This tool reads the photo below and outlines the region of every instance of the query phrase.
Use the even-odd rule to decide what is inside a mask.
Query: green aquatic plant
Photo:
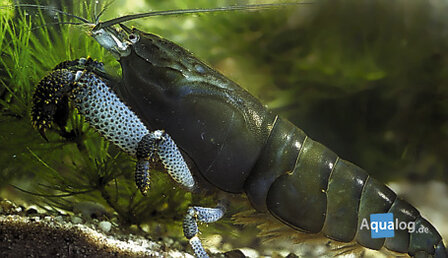
[[[85,33],[80,27],[60,25],[52,26],[48,24],[54,23],[63,24],[67,17],[59,17],[54,21],[48,18],[46,10],[24,8],[16,10],[14,16],[0,16],[0,44],[2,52],[0,57],[1,111],[1,161],[2,165],[0,187],[5,188],[10,184],[25,193],[21,198],[45,207],[73,210],[73,204],[84,201],[92,201],[108,207],[110,212],[116,213],[123,224],[130,225],[140,225],[145,222],[158,223],[162,221],[174,221],[173,217],[181,218],[191,200],[191,195],[173,186],[168,177],[163,175],[153,177],[153,185],[157,185],[147,197],[142,197],[135,186],[133,174],[135,164],[132,159],[107,142],[87,124],[75,110],[70,113],[66,126],[62,128],[55,126],[46,132],[49,142],[44,141],[32,127],[30,120],[31,99],[36,83],[56,65],[62,61],[88,56],[103,61],[111,74],[119,75],[118,62],[87,35],[79,37]],[[81,1],[79,6],[73,5],[71,11],[85,15],[94,11],[92,6]]]

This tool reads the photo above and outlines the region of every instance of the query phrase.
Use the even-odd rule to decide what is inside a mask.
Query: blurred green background
[[[342,157],[358,165],[383,182],[409,180],[415,182],[434,180],[448,182],[448,32],[448,2],[440,0],[429,1],[419,0],[377,1],[329,0],[283,8],[251,12],[245,11],[149,18],[126,23],[145,31],[160,35],[186,48],[258,97],[269,107],[290,120],[312,137],[330,148]],[[125,224],[141,224],[150,221],[179,220],[190,202],[196,202],[200,199],[175,188],[168,177],[160,173],[154,173],[154,182],[149,198],[142,198],[135,188],[133,181],[134,160],[102,140],[76,113],[72,115],[66,129],[78,132],[77,137],[69,139],[60,136],[57,131],[47,132],[50,142],[46,143],[32,127],[30,121],[31,97],[36,83],[61,61],[88,56],[104,61],[109,72],[119,78],[120,72],[119,64],[94,41],[85,34],[86,28],[59,23],[75,20],[48,11],[31,8],[1,8],[0,23],[0,197],[19,198],[30,201],[37,197],[15,190],[10,184],[40,194],[64,194],[69,198],[45,197],[39,201],[70,210],[70,203],[83,200],[99,202],[113,210]],[[274,1],[212,1],[208,0],[164,1],[147,0],[133,1],[117,0],[103,13],[102,20],[128,14],[152,10],[216,7],[242,4],[271,3]],[[39,4],[52,6],[90,19],[95,8],[92,1],[62,1],[40,0]],[[1,0],[3,7],[11,1]],[[36,1],[20,1],[20,3],[36,3]]]

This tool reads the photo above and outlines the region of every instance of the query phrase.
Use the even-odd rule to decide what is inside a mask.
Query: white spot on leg
[[[83,73],[82,71],[77,71],[75,75],[75,79],[73,80],[78,81],[79,81],[79,80],[81,77]]]

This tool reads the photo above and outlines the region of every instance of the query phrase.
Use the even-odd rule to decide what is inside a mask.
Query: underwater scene
[[[272,0],[114,0],[108,1],[0,0],[0,257],[48,256],[73,257],[343,257],[448,257],[448,231],[448,2],[444,0],[357,1],[353,0],[282,1]]]

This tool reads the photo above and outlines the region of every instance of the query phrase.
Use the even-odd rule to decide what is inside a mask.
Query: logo
[[[361,220],[360,230],[371,230],[371,239],[382,238],[389,238],[395,236],[395,230],[407,231],[409,233],[428,233],[429,229],[423,225],[420,225],[420,229],[416,229],[416,225],[415,221],[409,221],[407,222],[403,221],[399,221],[397,217],[394,221],[393,213],[379,213],[375,214],[370,214],[370,225],[366,217]]]

